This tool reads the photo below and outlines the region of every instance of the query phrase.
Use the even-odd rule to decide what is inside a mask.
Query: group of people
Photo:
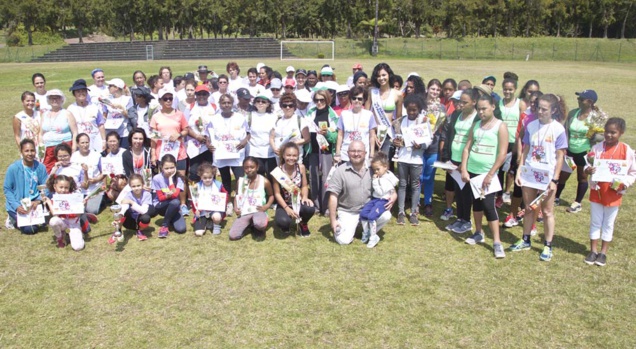
[[[65,107],[65,94],[59,89],[47,90],[44,74],[36,73],[31,79],[36,92],[25,91],[21,96],[23,108],[13,119],[14,135],[22,158],[9,166],[5,180],[7,226],[12,227],[43,203],[52,215],[48,223],[58,238],[58,247],[66,244],[65,230],[74,249],[83,249],[82,233],[86,233],[99,212],[108,206],[115,216],[110,244],[122,240],[122,227],[135,230],[138,240],[145,240],[150,220],[158,214],[164,217],[157,237],[166,238],[171,230],[183,234],[187,229],[185,216],[193,216],[194,235],[221,234],[223,220],[229,215],[237,215],[229,230],[229,238],[236,241],[250,232],[262,238],[268,225],[268,208],[275,207],[275,224],[286,234],[296,225],[300,236],[310,236],[308,223],[316,213],[328,217],[337,243],[350,244],[360,223],[362,227],[362,241],[372,248],[381,240],[377,233],[392,219],[391,209],[397,201],[396,225],[420,225],[420,213],[431,219],[436,168],[446,170],[442,220],[457,219],[445,228],[456,234],[472,233],[465,241],[472,245],[485,242],[483,215],[492,234],[495,258],[506,257],[500,238],[499,210],[506,203],[511,208],[502,225],[511,228],[523,222],[522,237],[508,251],[529,250],[537,221],[543,221],[544,239],[540,260],[549,261],[553,256],[552,243],[555,231],[554,211],[570,173],[577,172],[577,196],[566,212],[579,213],[586,191],[590,187],[590,252],[584,262],[604,266],[622,194],[635,180],[634,150],[619,140],[626,128],[624,119],[610,118],[596,106],[598,96],[594,90],[577,91],[579,107],[568,112],[561,96],[541,92],[537,80],[526,81],[517,95],[519,77],[507,71],[500,86],[503,96],[496,93],[498,78],[489,75],[474,87],[469,80],[431,79],[427,83],[415,72],[402,79],[385,63],[377,64],[369,75],[356,63],[345,83],[338,83],[333,67],[325,65],[319,70],[287,68],[284,76],[261,62],[241,78],[238,63],[228,62],[225,74],[218,75],[201,65],[195,72],[173,77],[169,66],[147,79],[143,71],[134,71],[130,87],[120,78],[106,80],[102,69],[92,70],[93,85],[79,78],[68,89],[75,101]],[[77,214],[57,214],[60,199],[81,192],[85,211]],[[20,231],[34,234],[41,226],[20,224]]]

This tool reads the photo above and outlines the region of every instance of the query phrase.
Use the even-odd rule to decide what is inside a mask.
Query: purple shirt
[[[155,194],[153,197],[153,205],[157,205],[160,202],[155,192],[165,189],[169,189],[168,178],[164,177],[161,172],[153,177],[151,184],[151,188]],[[175,176],[176,180],[176,188],[181,189],[179,190],[184,190],[184,184],[183,180],[179,177]]]

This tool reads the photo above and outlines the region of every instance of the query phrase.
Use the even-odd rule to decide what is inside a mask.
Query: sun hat
[[[80,90],[84,89],[89,90],[87,87],[86,81],[83,79],[79,79],[75,81],[74,81],[73,85],[69,88],[69,91],[74,92],[72,91]]]
[[[198,68],[197,72],[202,73],[209,73],[210,71],[210,69],[209,71],[207,65],[200,65]]]
[[[65,97],[62,91],[58,89],[51,89],[53,90],[49,90],[46,95],[47,95],[47,99],[53,96],[58,96],[62,98],[62,104],[66,103],[65,102]]]
[[[312,101],[312,97],[310,92],[306,89],[299,89],[301,90],[297,90],[294,92],[298,101],[302,103],[309,103]]]
[[[125,89],[125,83],[122,79],[116,78],[106,81],[106,84],[110,86],[111,85],[115,86],[120,89]]]

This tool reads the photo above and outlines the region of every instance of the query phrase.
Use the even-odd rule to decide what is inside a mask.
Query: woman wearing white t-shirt
[[[258,174],[263,174],[268,173],[277,166],[276,157],[275,153],[269,142],[271,129],[275,127],[277,116],[272,113],[271,101],[268,96],[264,95],[255,96],[254,103],[256,110],[248,115],[248,122],[250,131],[249,148],[248,155],[256,158],[259,162]]]
[[[120,138],[120,144],[125,148],[129,147],[127,136],[132,128],[129,121],[128,115],[128,111],[133,105],[131,97],[124,95],[125,84],[123,80],[115,78],[106,82],[111,96],[106,104],[107,108],[107,120],[105,124],[106,131],[116,131]]]
[[[40,73],[35,73],[32,77],[32,82],[35,89],[35,100],[36,98],[35,110],[41,114],[50,108],[47,98],[46,81],[44,75]]]
[[[36,157],[37,155],[37,146],[39,142],[40,124],[40,119],[38,111],[35,110],[36,98],[34,93],[27,91],[22,93],[21,98],[23,110],[16,114],[13,120],[13,128],[15,140],[19,150],[20,148],[20,142],[24,139],[29,139],[33,140],[36,146]]]
[[[335,155],[333,159],[337,162],[345,162],[350,160],[347,153],[350,142],[357,140],[362,141],[365,146],[366,152],[371,159],[374,155],[375,147],[376,133],[377,126],[375,118],[372,112],[363,108],[368,96],[367,90],[359,86],[355,86],[349,90],[349,99],[352,106],[352,110],[343,110],[338,122],[338,132]]]
[[[123,166],[123,154],[125,149],[120,147],[119,136],[116,131],[110,131],[106,137],[107,149],[101,153],[102,157],[102,172],[106,175],[110,176],[112,179],[110,190],[106,192],[107,197],[114,202],[123,188],[124,188],[126,184],[124,167]]]
[[[150,102],[154,99],[149,88],[143,86],[141,87],[136,87],[131,89],[132,93],[132,97],[135,103],[132,107],[128,109],[128,116],[132,129],[141,128],[145,131],[146,135],[150,134],[149,122],[152,116],[157,109],[150,106]]]
[[[79,148],[71,157],[71,163],[81,164],[83,173],[84,181],[77,184],[85,197],[100,187],[105,176],[101,172],[101,154],[91,148],[91,140],[89,135],[85,133],[81,133],[75,138]],[[104,193],[100,192],[87,200],[85,208],[86,213],[98,214],[99,212]]]
[[[248,80],[248,84],[249,85],[245,86],[249,91],[251,96],[258,96],[263,94],[266,90],[263,85],[259,84],[258,83],[258,71],[254,68],[249,68],[247,76]]]
[[[100,152],[106,149],[105,138],[106,133],[104,126],[105,121],[103,117],[101,108],[97,105],[89,102],[88,91],[85,80],[77,79],[69,90],[75,98],[75,102],[66,109],[75,117],[79,134],[84,133],[88,135],[90,139],[90,149]]]
[[[189,129],[188,127],[189,136],[187,140],[187,144],[186,149],[199,149],[199,153],[187,152],[190,159],[189,166],[189,179],[198,183],[201,179],[198,173],[198,167],[204,162],[211,163],[213,159],[212,153],[207,149],[208,137],[206,133],[207,128],[212,122],[212,118],[218,110],[214,104],[209,103],[210,90],[207,85],[198,85],[195,90],[195,97],[196,101],[190,112],[190,117],[188,121]]]
[[[299,154],[302,154],[302,146],[310,141],[309,129],[305,119],[295,113],[297,101],[294,93],[285,93],[280,98],[279,103],[283,116],[276,121],[275,126],[270,130],[269,142],[271,147],[276,155],[277,164],[279,163],[281,155],[279,151],[281,145],[290,141],[296,144],[299,150]],[[298,163],[302,163],[302,156],[299,156]]]

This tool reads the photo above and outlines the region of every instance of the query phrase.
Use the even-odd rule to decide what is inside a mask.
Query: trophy
[[[117,205],[112,205],[110,206],[110,210],[113,214],[113,216],[114,220],[112,224],[116,229],[116,230],[113,234],[113,235],[116,239],[118,242],[122,242],[124,239],[124,237],[121,231],[121,227],[120,220],[122,218],[121,209],[121,205],[115,204]]]
[[[42,199],[46,198],[45,191],[47,187],[45,184],[40,184],[42,185],[38,185],[37,188],[40,193]],[[44,215],[48,217],[49,213],[47,206],[44,202],[44,200],[42,200],[43,210]]]

